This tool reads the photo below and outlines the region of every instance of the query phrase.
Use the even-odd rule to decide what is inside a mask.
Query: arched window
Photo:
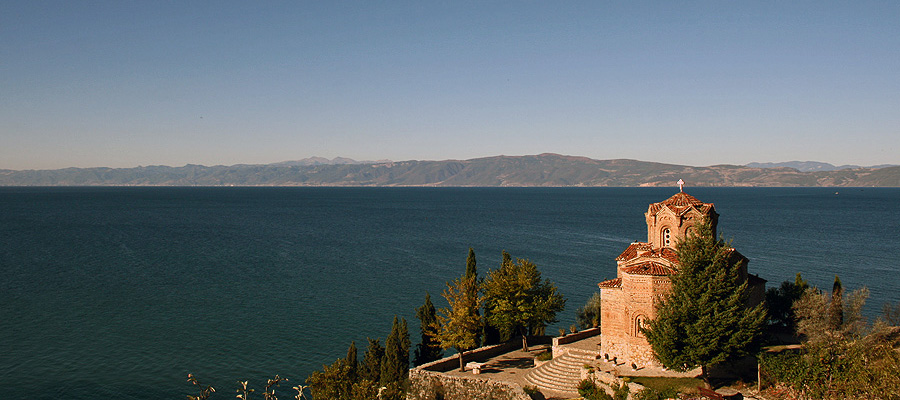
[[[663,235],[663,243],[664,247],[670,247],[671,243],[671,232],[669,228],[665,228],[662,233]]]
[[[646,320],[646,316],[642,315],[639,315],[635,317],[634,324],[634,336],[643,336],[641,329],[645,327]]]

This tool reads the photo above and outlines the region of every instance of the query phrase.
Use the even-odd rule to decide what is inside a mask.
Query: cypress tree
[[[841,329],[843,325],[843,293],[842,284],[838,276],[836,274],[833,286],[832,295],[831,306],[829,309],[831,330],[837,331]]]
[[[358,351],[354,341],[352,341],[347,353],[347,358],[346,356],[345,362],[348,367],[348,376],[350,380],[355,382],[359,378],[358,369],[358,364],[357,355]]]
[[[383,360],[385,352],[378,339],[367,338],[369,343],[366,351],[364,357],[361,374],[361,378],[368,380],[375,383],[380,382],[382,360]]]
[[[468,296],[477,297],[480,284],[480,280],[478,279],[477,264],[474,249],[470,246],[466,262],[466,269],[465,278],[470,279],[475,279],[476,285],[468,289],[469,291]],[[472,347],[477,347],[483,345],[484,332],[483,329],[476,333],[476,345]],[[476,309],[475,311],[476,315],[480,315],[480,310]]]
[[[401,380],[406,380],[408,373],[410,357],[409,358],[409,353],[411,345],[411,340],[406,319],[401,317],[399,328],[399,351],[398,355],[399,363],[399,369]]]
[[[656,304],[657,317],[647,323],[649,327],[642,329],[658,360],[667,368],[683,372],[700,366],[702,378],[709,385],[708,367],[752,353],[759,343],[766,318],[765,310],[762,305],[751,308],[746,307],[748,295],[747,283],[740,280],[741,260],[737,258],[732,249],[716,237],[707,220],[696,232],[678,244],[679,272],[671,276],[672,290]]]
[[[477,264],[474,249],[470,247],[466,262],[466,277],[477,277]]]
[[[381,378],[379,381],[382,386],[387,386],[392,383],[400,381],[400,375],[398,371],[400,370],[400,322],[396,315],[394,317],[394,323],[391,327],[391,333],[384,342],[384,358],[381,363]]]
[[[420,321],[421,341],[416,347],[414,365],[420,365],[440,359],[443,355],[440,344],[435,338],[437,330],[436,323],[437,323],[436,310],[430,298],[430,294],[426,293],[425,303],[416,310],[416,316]]]

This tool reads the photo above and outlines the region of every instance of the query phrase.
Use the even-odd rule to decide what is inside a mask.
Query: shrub
[[[613,383],[611,386],[613,390],[614,394],[612,398],[615,400],[627,400],[630,390],[629,386],[626,384],[619,385],[618,383]]]
[[[599,388],[597,386],[593,381],[588,379],[584,379],[579,383],[578,388],[578,393],[586,400],[613,400],[613,397],[609,395],[606,391]]]
[[[544,351],[546,352],[539,353],[535,358],[536,360],[541,361],[548,361],[552,359],[552,352],[550,351]]]
[[[663,390],[658,390],[650,388],[647,388],[636,393],[632,396],[632,400],[663,400],[667,399],[676,398],[678,394],[676,390],[671,388]]]

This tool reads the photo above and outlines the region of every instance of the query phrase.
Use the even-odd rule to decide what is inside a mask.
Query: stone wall
[[[600,335],[601,329],[598,327],[584,330],[573,334],[569,334],[561,337],[556,337],[552,338],[552,355],[554,359],[564,354],[563,352],[565,348],[559,346],[578,341],[592,336]]]
[[[470,376],[453,376],[437,372],[417,368],[409,370],[410,385],[406,400],[533,400],[530,396],[526,394],[521,386],[510,382],[505,382]]]
[[[442,372],[459,369],[459,360],[456,354],[448,357],[410,369],[409,374],[410,387],[407,393],[407,400],[532,400],[520,385],[510,382],[498,381],[475,376],[463,376],[447,375]],[[515,337],[512,341],[492,346],[488,346],[469,351],[464,354],[464,362],[481,362],[492,357],[522,348],[521,337]],[[546,336],[528,336],[529,346],[534,345],[547,344],[551,343],[551,338]]]
[[[507,353],[522,348],[521,336],[517,336],[510,341],[496,345],[482,347],[477,349],[464,352],[464,363],[473,362],[479,362],[498,355]],[[459,360],[457,355],[453,355],[413,368],[440,372],[453,370],[459,368]],[[551,338],[547,336],[528,336],[528,346],[548,344],[551,342]]]
[[[590,379],[599,387],[604,389],[610,396],[615,395],[612,386],[615,385],[621,386],[626,384],[629,388],[629,392],[627,400],[632,400],[634,394],[644,390],[644,386],[634,382],[626,382],[622,378],[606,372],[600,371],[591,371],[583,370],[581,374],[581,379]]]

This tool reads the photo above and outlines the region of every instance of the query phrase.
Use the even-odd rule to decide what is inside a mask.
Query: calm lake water
[[[219,390],[215,398],[232,399],[238,378],[259,386],[276,373],[300,384],[310,372],[344,355],[351,340],[364,349],[367,337],[386,337],[394,314],[408,319],[414,341],[419,337],[414,312],[429,291],[439,307],[446,304],[440,296],[445,282],[464,273],[468,247],[475,247],[480,274],[499,265],[501,250],[532,260],[568,299],[567,309],[549,332],[574,323],[574,311],[597,289],[596,283],[615,276],[615,258],[632,240],[646,240],[645,212],[649,203],[665,200],[678,189],[661,188],[0,188],[0,378],[4,398],[57,399],[176,399],[195,392],[184,379],[189,371]],[[750,261],[749,268],[774,286],[800,272],[813,284],[829,289],[836,274],[848,289],[867,285],[871,292],[867,313],[873,317],[883,302],[900,302],[900,268],[894,255],[900,253],[900,189],[838,188],[689,188],[685,191],[704,201],[715,203],[720,216],[719,228]]]

